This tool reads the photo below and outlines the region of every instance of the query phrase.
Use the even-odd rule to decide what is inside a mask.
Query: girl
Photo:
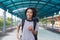
[[[37,22],[36,27],[34,31],[33,20],[33,19],[36,15],[37,12],[35,8],[27,8],[25,12],[26,19],[25,20],[23,30],[21,39],[24,40],[35,40],[34,35],[36,35],[38,30],[38,24]],[[22,23],[21,21],[17,28],[17,39],[20,40],[19,35],[19,30],[22,25]]]

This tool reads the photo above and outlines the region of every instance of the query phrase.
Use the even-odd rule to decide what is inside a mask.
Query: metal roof
[[[10,13],[17,16],[17,17],[21,17],[21,18],[25,17],[24,14],[24,10],[29,7],[33,7],[37,9],[38,10],[38,14],[36,15],[40,18],[44,18],[42,17],[48,16],[46,17],[54,15],[54,12],[57,12],[60,10],[60,0],[0,0],[0,8],[4,9],[6,11],[8,9]],[[19,9],[23,8],[22,9],[22,10]],[[16,12],[16,10],[17,10],[17,11]],[[57,13],[57,14],[58,14],[59,13]]]

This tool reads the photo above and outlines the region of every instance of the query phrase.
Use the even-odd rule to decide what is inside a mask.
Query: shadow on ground
[[[8,33],[12,32],[17,28],[12,28],[14,29],[9,29],[5,32],[0,32],[0,40],[2,40],[2,38],[9,35]],[[0,30],[1,31],[2,31],[1,27]]]

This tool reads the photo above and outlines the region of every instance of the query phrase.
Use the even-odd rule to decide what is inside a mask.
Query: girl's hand
[[[29,31],[32,31],[33,29],[30,25],[28,28]]]
[[[35,36],[37,33],[30,25],[28,28],[29,32],[30,30]]]
[[[17,36],[17,40],[20,40],[19,35],[18,33]]]

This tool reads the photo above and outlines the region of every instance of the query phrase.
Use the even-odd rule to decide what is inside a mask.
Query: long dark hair
[[[27,8],[25,11],[25,15],[26,17],[27,10],[30,9],[32,10],[33,14],[32,18],[35,17],[36,17],[37,10],[34,8]]]

